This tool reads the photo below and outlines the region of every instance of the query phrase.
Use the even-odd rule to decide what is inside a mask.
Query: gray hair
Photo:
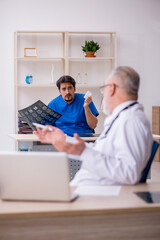
[[[113,71],[111,75],[114,76],[118,76],[121,80],[122,84],[125,89],[126,93],[130,96],[138,96],[138,93],[140,81],[140,77],[138,73],[132,68],[127,66],[120,66],[113,70]]]

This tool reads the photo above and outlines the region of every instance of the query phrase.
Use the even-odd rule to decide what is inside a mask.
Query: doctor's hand
[[[84,108],[88,107],[89,105],[92,101],[92,98],[93,97],[89,96],[85,99],[84,104]]]
[[[65,152],[68,154],[81,155],[85,148],[85,143],[75,132],[74,137],[77,141],[74,143],[66,142],[66,137],[64,133],[59,129],[55,127],[49,126],[48,125],[42,130],[39,129],[41,128],[36,127],[37,131],[34,131],[33,133],[38,136],[39,140],[43,143],[53,144],[56,149],[61,152]],[[52,128],[52,131],[49,131],[47,127]]]
[[[58,151],[62,152],[66,152],[67,154],[80,155],[81,155],[85,148],[86,147],[84,141],[79,137],[77,133],[75,133],[74,136],[75,139],[77,140],[76,143],[66,142],[67,141],[62,141],[62,139],[56,139],[56,141],[54,141],[54,146]]]
[[[55,141],[63,141],[61,142],[65,141],[66,137],[64,133],[59,129],[55,127],[48,125],[42,130],[39,129],[41,128],[36,127],[37,131],[32,132],[39,138],[39,140],[43,143],[54,144]],[[50,131],[49,132],[48,127],[52,129],[52,131]]]

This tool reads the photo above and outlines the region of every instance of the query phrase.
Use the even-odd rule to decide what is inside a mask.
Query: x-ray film
[[[43,103],[42,101],[38,100],[38,101],[31,105],[26,108],[22,109],[18,111],[19,113],[33,130],[36,130],[36,127],[32,124],[33,122],[38,123],[44,125],[50,125],[54,126],[55,123],[62,115],[55,111],[54,111]]]

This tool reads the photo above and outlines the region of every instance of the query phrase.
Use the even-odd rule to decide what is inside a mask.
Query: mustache
[[[69,93],[64,96],[67,97],[73,96]]]

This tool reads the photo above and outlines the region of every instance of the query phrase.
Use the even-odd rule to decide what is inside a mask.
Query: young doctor
[[[76,88],[76,83],[74,79],[70,76],[68,75],[64,75],[57,80],[56,84],[58,88],[60,95],[51,101],[48,105],[51,109],[61,114],[62,115],[55,123],[55,127],[59,128],[60,129],[66,134],[70,136],[74,136],[74,133],[80,133],[78,134],[85,133],[93,133],[93,132],[96,127],[98,122],[97,117],[99,114],[93,102],[92,103],[92,98],[93,97],[89,96],[85,98],[84,94],[76,93],[75,94]]]

